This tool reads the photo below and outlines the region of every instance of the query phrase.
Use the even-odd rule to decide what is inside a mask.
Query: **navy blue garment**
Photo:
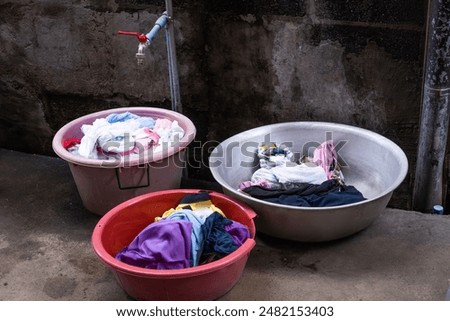
[[[259,186],[252,186],[242,190],[254,197],[270,202],[279,204],[306,207],[321,207],[345,205],[359,202],[365,200],[364,196],[353,186],[340,185],[336,180],[328,180],[319,185],[307,184],[295,188],[284,190],[271,190],[265,189]]]
[[[274,198],[283,195],[301,195],[303,196],[313,194],[323,194],[328,193],[334,191],[338,191],[343,187],[335,180],[328,180],[319,185],[305,183],[297,183],[296,187],[287,189],[268,189],[261,186],[249,186],[242,191],[254,197],[260,199]]]
[[[209,201],[210,199],[208,192],[204,191],[200,191],[200,192],[193,194],[189,194],[183,197],[179,203],[180,204],[186,204],[195,203],[203,201]]]
[[[361,193],[353,186],[347,186],[345,190],[339,191],[330,192],[325,194],[312,194],[304,196],[300,195],[281,195],[277,197],[273,198],[268,198],[264,200],[266,201],[279,204],[295,206],[312,207],[320,207],[335,206],[351,204],[365,200]]]
[[[207,260],[208,257],[215,256],[217,260],[217,258],[223,257],[235,251],[238,247],[234,242],[232,236],[225,230],[225,226],[232,224],[232,221],[224,217],[218,213],[215,212],[208,216],[201,228],[204,235],[204,241],[201,261]]]

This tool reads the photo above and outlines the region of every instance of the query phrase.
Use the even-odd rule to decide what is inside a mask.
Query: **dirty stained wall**
[[[265,1],[219,0],[215,1],[194,0],[190,1],[174,1],[175,29],[183,111],[197,125],[197,140],[190,149],[191,176],[205,179],[212,179],[205,164],[210,146],[236,133],[261,125],[284,121],[313,120],[337,122],[363,127],[387,136],[403,148],[410,162],[410,175],[395,193],[390,205],[403,208],[410,207],[411,186],[418,132],[426,7],[426,0],[364,0],[277,0]],[[36,2],[29,0],[1,0],[0,5],[0,105],[1,147],[34,153],[52,154],[51,139],[55,132],[68,121],[94,111],[121,106],[156,106],[170,109],[170,97],[164,36],[160,34],[147,52],[146,63],[143,67],[136,66],[134,57],[137,47],[136,39],[116,35],[117,30],[147,32],[164,9],[164,1],[140,0],[49,0]]]

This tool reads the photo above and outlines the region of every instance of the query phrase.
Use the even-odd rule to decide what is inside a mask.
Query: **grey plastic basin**
[[[254,209],[258,216],[255,220],[257,231],[276,237],[295,241],[314,242],[334,240],[353,234],[369,226],[380,214],[389,202],[393,192],[405,178],[408,170],[408,161],[403,151],[392,141],[372,131],[342,124],[319,122],[287,122],[259,127],[238,134],[229,138],[218,145],[210,155],[209,164],[212,175],[222,187],[225,193],[246,203]],[[255,155],[258,145],[263,142],[285,143],[298,157],[306,154],[310,155],[319,144],[330,139],[334,142],[347,185],[353,185],[364,195],[367,200],[353,204],[340,206],[315,208],[290,206],[271,203],[257,199],[238,191],[239,183],[250,179],[252,174],[259,166]]]

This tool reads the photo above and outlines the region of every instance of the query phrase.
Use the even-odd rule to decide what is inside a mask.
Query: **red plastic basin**
[[[227,293],[240,279],[249,255],[255,244],[255,230],[254,219],[256,214],[250,207],[223,194],[215,192],[210,192],[211,201],[223,211],[228,218],[245,225],[249,228],[251,237],[234,252],[219,260],[199,266],[174,270],[163,270],[149,269],[132,266],[115,259],[115,254],[130,243],[136,235],[165,211],[178,205],[179,201],[187,194],[200,192],[198,190],[178,189],[154,192],[136,197],[115,207],[102,217],[94,229],[92,237],[92,245],[95,252],[101,260],[113,271],[120,286],[132,297],[139,300],[211,300],[216,299]]]

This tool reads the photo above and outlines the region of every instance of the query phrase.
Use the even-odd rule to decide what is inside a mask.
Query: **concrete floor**
[[[257,244],[250,256],[242,277],[236,286],[220,300],[436,300],[445,300],[450,276],[450,217],[424,214],[392,209],[387,209],[370,227],[355,235],[338,241],[316,244],[305,244],[276,239],[262,235],[257,235]],[[90,213],[83,208],[67,164],[58,158],[33,155],[0,149],[0,300],[132,300],[117,284],[113,275],[97,258],[90,246],[91,233],[99,217]]]

